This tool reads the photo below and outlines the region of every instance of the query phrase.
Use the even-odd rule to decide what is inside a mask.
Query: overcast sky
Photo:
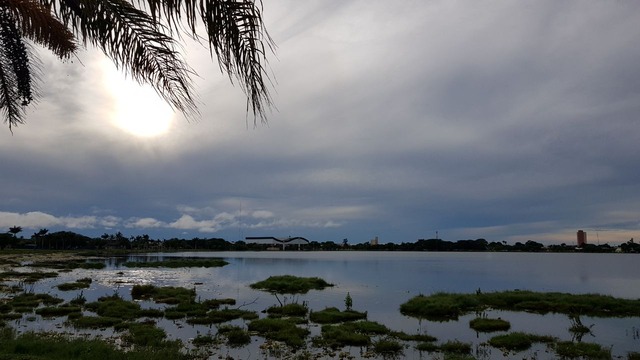
[[[120,73],[96,50],[81,51],[73,62],[62,63],[45,53],[40,57],[43,71],[40,102],[28,110],[27,123],[11,131],[0,128],[0,228],[23,226],[25,238],[41,228],[72,231],[91,236],[120,231],[127,236],[148,234],[155,238],[221,237],[233,242],[248,236],[303,236],[310,240],[361,243],[378,235],[380,242],[409,242],[436,236],[448,240],[485,238],[490,241],[574,243],[577,229],[587,230],[590,242],[618,243],[640,235],[640,1],[439,1],[277,0],[264,3],[264,19],[278,49],[268,62],[274,79],[273,96],[276,107],[270,114],[268,126],[253,127],[253,119],[246,117],[244,95],[239,87],[231,85],[205,49],[187,43],[185,55],[199,76],[194,82],[200,98],[201,120],[189,122],[180,114],[172,114],[150,89],[137,86]],[[150,119],[160,125],[151,127],[137,122]]]

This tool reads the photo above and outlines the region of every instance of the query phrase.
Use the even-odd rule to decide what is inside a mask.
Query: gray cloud
[[[637,121],[640,105],[638,5],[632,2],[450,2],[442,1],[397,3],[360,1],[284,2],[265,5],[265,19],[279,49],[270,63],[276,82],[273,95],[277,106],[267,127],[252,128],[241,90],[231,86],[204,49],[187,44],[188,58],[201,76],[195,80],[202,104],[202,120],[190,123],[177,114],[168,133],[154,138],[137,138],[112,125],[116,95],[103,86],[104,76],[113,76],[94,49],[81,54],[81,62],[61,64],[49,56],[43,56],[44,74],[43,98],[15,134],[0,131],[0,226],[12,226],[86,229],[96,235],[111,230],[160,236],[220,236],[234,240],[241,235],[302,235],[311,239],[365,241],[379,234],[381,241],[410,241],[439,232],[443,237],[485,237],[491,240],[572,241],[576,229],[606,229],[599,237],[613,242],[639,236],[637,149],[640,139]]]

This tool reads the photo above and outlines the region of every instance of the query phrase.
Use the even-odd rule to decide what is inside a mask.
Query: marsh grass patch
[[[299,277],[291,275],[282,275],[278,276],[271,276],[265,280],[254,283],[249,286],[254,289],[269,291],[273,293],[284,294],[304,294],[311,290],[322,290],[328,287],[332,287],[333,285],[318,277]]]
[[[320,311],[311,312],[309,316],[311,321],[320,324],[334,324],[344,322],[360,320],[367,318],[367,312],[360,312],[353,310],[349,310],[341,311],[337,308],[333,307],[330,307]]]

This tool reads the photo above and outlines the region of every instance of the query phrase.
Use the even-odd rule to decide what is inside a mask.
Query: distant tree
[[[9,228],[9,233],[13,234],[14,238],[16,238],[18,233],[22,232],[23,230],[21,226],[14,226]]]
[[[247,96],[247,107],[264,120],[265,108],[271,105],[265,63],[266,49],[273,49],[273,44],[263,24],[261,3],[251,0],[182,0],[178,1],[144,0],[129,1],[117,0],[0,0],[0,113],[10,128],[24,122],[25,107],[35,100],[33,55],[27,40],[44,47],[62,60],[75,56],[79,42],[94,45],[136,81],[149,84],[175,109],[189,115],[197,113],[191,80],[194,71],[186,64],[178,50],[177,42],[184,35],[207,43],[212,56],[216,56],[221,69],[231,77],[236,77]]]

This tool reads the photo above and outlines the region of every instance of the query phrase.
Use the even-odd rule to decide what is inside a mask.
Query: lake
[[[230,265],[219,268],[147,269],[129,269],[120,265],[124,259],[107,259],[108,267],[103,270],[75,270],[58,278],[41,281],[34,285],[34,291],[47,292],[68,300],[76,296],[78,292],[59,292],[53,284],[88,276],[94,280],[90,289],[83,292],[88,301],[95,301],[98,297],[115,292],[130,300],[130,289],[135,284],[195,287],[199,298],[234,298],[243,309],[261,311],[282,301],[293,302],[306,302],[311,310],[317,311],[331,306],[343,309],[347,292],[353,298],[353,309],[368,312],[368,319],[387,325],[391,329],[410,333],[425,332],[438,338],[439,342],[454,340],[472,343],[475,357],[481,359],[506,359],[514,356],[480,344],[499,333],[483,334],[470,329],[468,323],[476,314],[465,315],[457,321],[433,322],[402,316],[399,311],[400,305],[417,295],[439,292],[457,292],[466,293],[521,289],[546,292],[597,293],[632,299],[640,298],[639,257],[633,254],[505,253],[373,252],[340,251],[336,252],[196,252],[164,253],[130,256],[128,260],[140,261],[179,257],[208,257],[225,259]],[[613,356],[625,356],[630,352],[640,352],[640,318],[597,318],[581,317],[582,322],[593,330],[581,340],[611,347]],[[541,315],[519,312],[489,311],[486,315],[511,321],[511,332],[522,331],[554,336],[564,340],[573,340],[568,328],[572,325],[568,316],[559,314]],[[269,293],[251,289],[249,285],[272,276],[285,274],[306,277],[320,277],[336,286],[300,295],[277,298]],[[158,323],[173,337],[186,342],[198,334],[215,333],[215,327],[188,324],[177,321],[162,320]],[[266,358],[257,348],[263,339],[256,337],[252,345],[242,349],[221,349],[222,353],[239,358]],[[46,329],[62,325],[43,319],[29,322],[20,320],[19,329]],[[543,345],[536,345],[525,354],[538,359],[554,358]],[[432,358],[407,347],[404,354],[408,358]],[[357,359],[360,355],[360,348],[346,348]],[[317,327],[312,329],[312,334],[320,332]]]

